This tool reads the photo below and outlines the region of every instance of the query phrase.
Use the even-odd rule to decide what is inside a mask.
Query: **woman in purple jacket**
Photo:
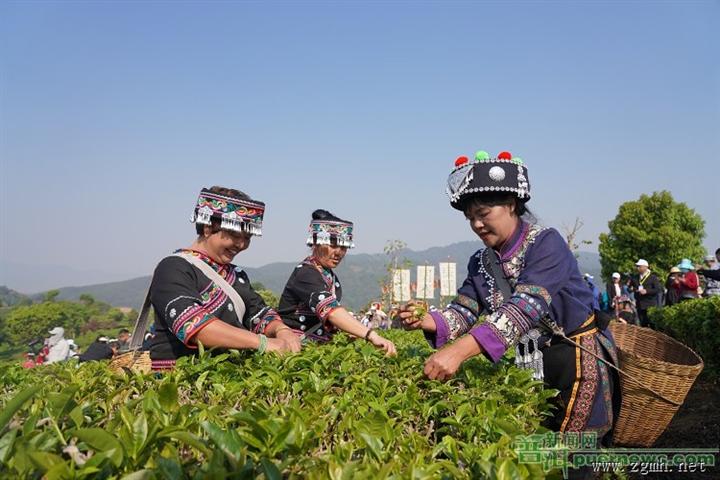
[[[535,378],[543,380],[548,387],[560,390],[555,416],[549,420],[549,427],[562,432],[595,431],[600,438],[611,430],[614,418],[613,402],[618,406],[619,397],[612,398],[615,388],[614,371],[598,357],[617,364],[615,347],[610,334],[595,315],[592,292],[588,289],[579,271],[576,259],[558,230],[540,226],[530,221],[526,206],[530,193],[527,168],[520,159],[504,151],[494,158],[480,150],[472,162],[466,157],[458,158],[448,180],[448,193],[452,207],[463,212],[473,230],[486,246],[470,258],[467,276],[453,301],[443,310],[432,311],[419,319],[413,316],[413,304],[406,305],[400,315],[407,328],[422,328],[431,344],[440,349],[425,362],[425,373],[429,378],[443,380],[453,376],[464,361],[479,354],[497,363],[508,349],[514,348],[516,366],[533,370]]]

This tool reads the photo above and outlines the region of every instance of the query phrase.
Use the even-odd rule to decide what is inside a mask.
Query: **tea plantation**
[[[423,377],[423,362],[432,351],[418,332],[391,331],[389,335],[399,348],[398,358],[387,359],[369,345],[340,335],[329,345],[309,345],[301,353],[283,357],[234,352],[183,359],[172,373],[157,375],[113,375],[103,363],[53,365],[26,371],[15,365],[3,365],[0,381],[0,478],[82,479],[87,478],[162,479],[201,478],[320,478],[343,479],[372,478],[537,478],[545,475],[539,465],[520,464],[511,442],[520,435],[544,431],[539,426],[553,392],[544,390],[527,372],[516,369],[508,359],[496,366],[481,357],[466,363],[455,379],[443,384]]]

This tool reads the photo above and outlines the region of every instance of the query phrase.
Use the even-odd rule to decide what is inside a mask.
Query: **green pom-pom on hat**
[[[514,157],[513,159],[512,157],[512,162],[518,164],[518,165],[522,165],[524,164],[523,160],[519,157]]]
[[[475,160],[480,161],[488,160],[490,156],[489,156],[488,152],[482,150],[475,152]]]

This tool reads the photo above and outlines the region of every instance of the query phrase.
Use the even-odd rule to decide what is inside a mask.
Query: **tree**
[[[54,290],[47,291],[44,295],[44,297],[43,301],[46,302],[50,302],[55,301],[58,296],[59,296],[60,292],[60,291],[56,289]]]
[[[82,293],[78,298],[80,302],[88,306],[89,306],[95,303],[95,298],[91,295],[87,293]]]
[[[646,259],[655,272],[663,276],[683,258],[699,261],[705,253],[702,243],[705,234],[704,227],[705,223],[702,217],[684,203],[675,202],[670,192],[663,191],[641,196],[639,200],[626,202],[620,206],[617,216],[609,222],[609,233],[600,234],[599,251],[603,277],[608,279],[613,271],[630,272],[635,270],[634,264],[640,258]]]
[[[5,324],[5,330],[10,340],[14,343],[24,343],[34,339],[47,337],[50,329],[57,326],[65,328],[68,336],[77,334],[80,326],[88,320],[89,313],[85,307],[78,303],[59,301],[61,302],[48,302],[15,308],[8,314]]]
[[[563,224],[562,227],[565,234],[568,245],[571,250],[577,259],[579,256],[578,250],[580,245],[576,243],[576,237],[580,229],[584,226],[584,222],[577,216],[573,227],[569,227]],[[592,244],[592,241],[586,240],[581,240],[581,245],[588,245]]]

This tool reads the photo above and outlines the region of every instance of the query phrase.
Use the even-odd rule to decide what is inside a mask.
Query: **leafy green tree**
[[[9,313],[5,321],[5,330],[10,340],[14,343],[24,343],[33,339],[47,337],[50,329],[57,326],[65,328],[68,337],[78,333],[79,327],[87,321],[89,313],[83,304],[61,301],[59,302],[47,302],[26,306],[21,306],[14,309]]]
[[[600,234],[599,251],[603,277],[608,279],[613,271],[628,272],[635,270],[634,263],[640,258],[646,259],[656,273],[663,275],[683,258],[699,261],[705,252],[701,242],[705,236],[704,227],[705,223],[702,217],[684,203],[676,202],[669,191],[662,191],[647,195],[642,195],[638,200],[626,202],[622,204],[616,217],[609,222],[609,233]]]
[[[78,300],[82,303],[89,306],[95,303],[95,298],[91,295],[86,293],[82,293],[84,294],[79,295]]]
[[[45,292],[43,301],[46,302],[50,302],[55,301],[58,296],[59,296],[60,292],[59,290],[50,290],[50,291]]]

